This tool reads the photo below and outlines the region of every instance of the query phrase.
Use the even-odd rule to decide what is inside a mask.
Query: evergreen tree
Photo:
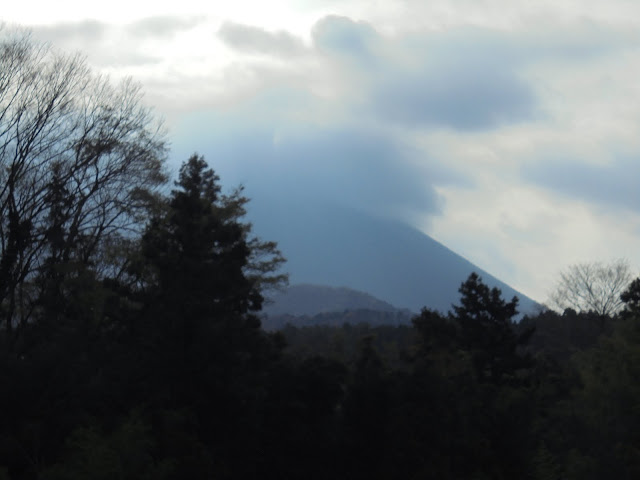
[[[463,347],[471,353],[476,372],[480,381],[498,382],[516,379],[514,377],[518,370],[528,367],[530,363],[518,348],[526,343],[533,331],[529,329],[518,336],[514,329],[515,323],[513,319],[517,314],[518,297],[514,297],[507,303],[501,296],[501,291],[496,288],[489,288],[476,273],[472,273],[459,289],[461,296],[459,305],[454,306],[451,316],[459,327],[460,340]]]
[[[207,165],[202,157],[195,155],[182,165],[176,185],[165,208],[152,222],[143,238],[143,255],[151,266],[152,281],[164,303],[173,304],[169,299],[174,298],[181,300],[175,307],[182,316],[194,315],[214,318],[225,316],[240,316],[260,310],[263,300],[261,288],[267,280],[282,281],[286,277],[279,275],[268,276],[284,261],[273,242],[263,242],[250,236],[250,224],[242,222],[246,200],[239,189],[229,196],[222,195],[218,182],[219,178]],[[252,261],[261,255],[261,263]],[[263,275],[254,274],[259,270]]]
[[[260,414],[267,395],[268,370],[280,351],[261,328],[256,313],[262,306],[261,278],[252,275],[253,247],[262,243],[251,238],[250,225],[242,222],[244,200],[235,193],[227,197],[221,193],[218,177],[200,156],[195,155],[182,165],[175,188],[150,224],[142,238],[140,259],[138,265],[142,288],[139,297],[143,303],[143,328],[139,330],[141,358],[138,368],[147,373],[140,403],[148,403],[159,416],[163,411],[184,412],[192,419],[187,436],[209,446],[214,458],[225,459],[226,467],[239,471],[253,466],[240,460],[240,452],[259,451]],[[273,248],[272,266],[282,263],[278,251]],[[169,431],[162,430],[172,441],[177,441]],[[183,444],[168,448],[182,449]]]

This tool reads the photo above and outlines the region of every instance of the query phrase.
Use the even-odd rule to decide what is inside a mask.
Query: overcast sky
[[[494,0],[368,0],[250,1],[92,2],[24,0],[3,5],[0,20],[33,29],[34,35],[66,50],[82,51],[95,69],[116,78],[131,75],[144,86],[147,101],[168,122],[173,146],[172,161],[177,164],[194,151],[201,152],[220,174],[224,184],[243,182],[249,196],[268,185],[282,184],[283,191],[300,196],[329,197],[342,204],[405,220],[535,300],[545,301],[559,270],[571,263],[627,257],[635,272],[640,263],[640,4],[633,0]]]

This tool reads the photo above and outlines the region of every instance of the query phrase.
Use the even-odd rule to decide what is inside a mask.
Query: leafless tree
[[[16,326],[27,321],[33,307],[33,279],[52,258],[59,262],[94,263],[104,247],[139,227],[141,208],[151,192],[165,181],[164,166],[166,147],[164,132],[148,108],[143,106],[139,87],[128,79],[114,87],[107,78],[93,74],[82,57],[58,52],[48,45],[36,42],[27,33],[0,27],[0,324],[9,332]]]
[[[620,297],[630,284],[634,277],[627,261],[620,259],[607,264],[596,262],[571,265],[561,273],[557,286],[550,299],[552,305],[561,310],[571,308],[577,311],[594,311],[601,315],[613,315],[623,307],[623,302]]]

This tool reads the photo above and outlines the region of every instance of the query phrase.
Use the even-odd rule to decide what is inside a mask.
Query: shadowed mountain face
[[[256,233],[262,238],[277,241],[288,262],[284,267],[290,274],[290,284],[306,283],[310,284],[347,287],[365,292],[398,308],[407,308],[415,312],[425,307],[446,312],[459,300],[458,288],[471,272],[477,272],[486,284],[500,288],[504,298],[509,299],[516,295],[520,300],[520,313],[527,313],[534,310],[537,304],[421,232],[400,222],[386,220],[345,208],[309,203],[289,203],[271,198],[267,201],[256,199],[252,204],[250,215]]]

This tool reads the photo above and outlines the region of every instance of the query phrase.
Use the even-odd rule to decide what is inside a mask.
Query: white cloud
[[[638,233],[640,233],[640,214],[615,214],[608,210],[590,207],[579,201],[568,199],[534,187],[490,179],[488,184],[483,184],[472,190],[452,187],[438,189],[438,193],[444,198],[446,207],[443,215],[433,218],[433,224],[428,230],[436,239],[470,259],[480,267],[491,272],[498,272],[501,279],[538,301],[545,302],[560,271],[569,264],[626,257],[636,269],[640,266],[640,256],[637,252]]]

